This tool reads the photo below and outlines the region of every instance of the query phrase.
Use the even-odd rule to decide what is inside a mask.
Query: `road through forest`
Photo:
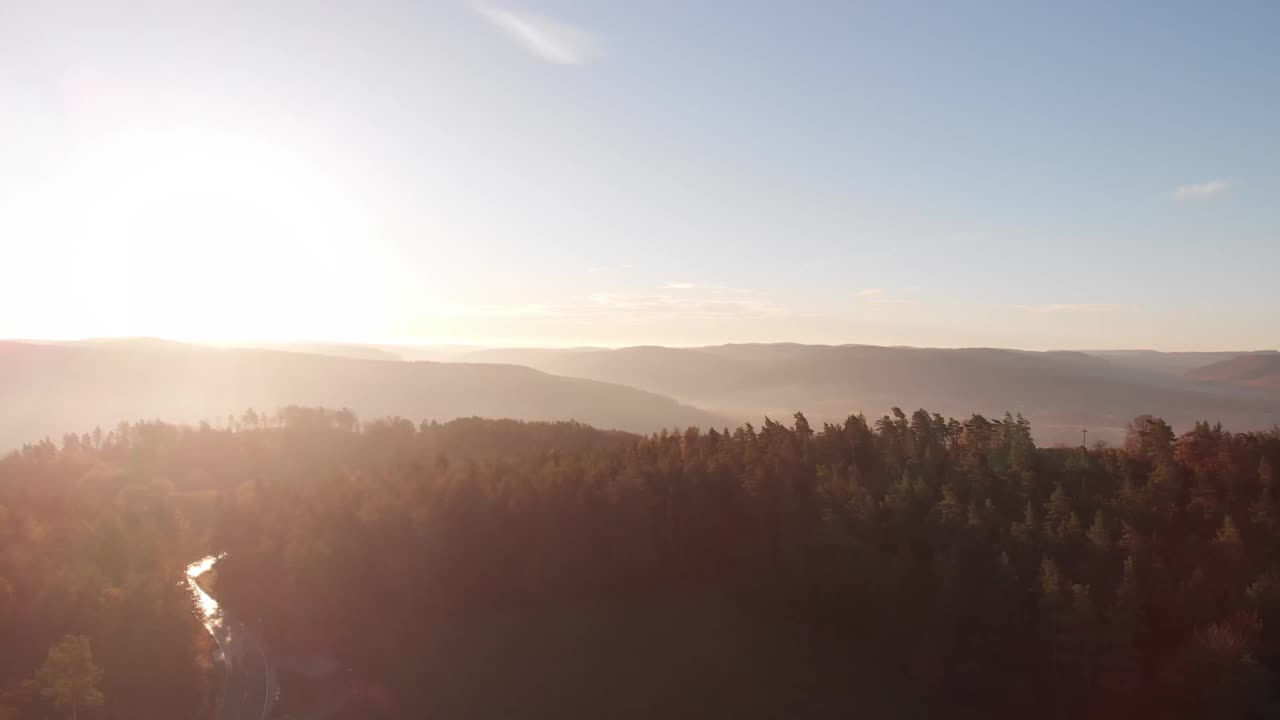
[[[218,558],[211,556],[187,566],[187,580],[197,598],[204,623],[222,651],[225,664],[225,680],[219,700],[218,720],[265,720],[270,712],[275,678],[273,669],[265,648],[260,639],[240,622],[229,616],[218,604],[195,580],[213,566]]]

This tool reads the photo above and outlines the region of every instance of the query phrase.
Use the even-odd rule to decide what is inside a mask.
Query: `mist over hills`
[[[1127,423],[1140,413],[1162,416],[1180,430],[1203,418],[1239,431],[1268,428],[1280,423],[1280,353],[1164,353],[1153,351],[1039,352],[986,348],[948,349],[856,345],[742,344],[701,347],[547,348],[384,347],[341,343],[279,343],[266,347],[213,347],[151,338],[105,339],[58,343],[0,342],[0,400],[7,409],[0,421],[0,448],[123,420],[219,421],[252,407],[269,413],[288,404],[350,407],[363,418],[398,415],[415,421],[475,416],[537,420],[571,419],[603,428],[650,432],[663,428],[758,422],[765,415],[783,419],[800,410],[813,422],[835,422],[860,411],[875,419],[897,406],[909,412],[920,407],[961,418],[977,413],[999,418],[1006,410],[1027,416],[1040,443],[1079,442],[1081,428],[1089,428],[1090,438],[1118,442]],[[422,356],[445,356],[454,362],[409,361]]]
[[[782,343],[730,345],[692,348],[636,347],[608,350],[507,349],[480,351],[461,357],[465,360],[521,364],[554,373],[625,384],[663,394],[739,420],[754,420],[762,414],[785,417],[799,408],[814,422],[835,421],[859,410],[874,418],[896,406],[909,411],[920,407],[965,418],[973,412],[999,416],[1006,411],[1020,412],[1030,419],[1040,442],[1079,442],[1081,427],[1088,427],[1093,438],[1117,441],[1129,421],[1143,412],[1161,416],[1181,429],[1202,418],[1221,423],[1234,430],[1268,428],[1280,421],[1280,394],[1223,384],[1201,382],[1183,376],[1185,369],[1237,354],[1130,352],[1123,353],[1039,352],[986,348],[946,349],[850,345],[830,346]]]
[[[1187,373],[1188,378],[1214,382],[1231,383],[1276,389],[1280,390],[1280,353],[1251,353],[1222,360],[1209,365],[1191,370]]]
[[[111,428],[120,420],[159,419],[177,422],[219,421],[250,408],[272,412],[288,404],[349,407],[365,418],[398,415],[414,421],[476,416],[533,420],[573,419],[602,428],[649,432],[665,427],[719,424],[722,419],[652,393],[598,381],[556,376],[522,366],[366,360],[277,350],[226,349],[149,341],[42,344],[0,341],[0,448],[6,449],[64,432]]]
[[[1165,352],[1146,349],[1120,350],[1086,351],[1090,355],[1105,359],[1114,366],[1178,376],[1186,376],[1190,373],[1203,367],[1248,355],[1277,355],[1276,351],[1268,350],[1252,351]]]
[[[275,343],[253,342],[225,346],[231,348],[269,350],[276,350],[288,352],[323,355],[353,359],[391,361],[426,359],[405,357],[393,350],[371,345],[360,344],[309,342],[283,342]]]

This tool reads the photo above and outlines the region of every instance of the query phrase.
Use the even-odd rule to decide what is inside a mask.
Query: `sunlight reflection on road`
[[[211,569],[222,556],[214,556],[210,555],[187,566],[186,571],[187,580],[198,601],[205,625],[212,632],[221,626],[222,620],[221,610],[216,600],[203,590],[196,581],[199,576]]]

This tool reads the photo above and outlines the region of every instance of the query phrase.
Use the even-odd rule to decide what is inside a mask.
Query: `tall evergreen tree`
[[[94,664],[89,637],[68,635],[49,649],[45,662],[36,672],[31,684],[41,696],[51,701],[56,709],[66,712],[68,717],[76,720],[83,709],[103,706],[105,699],[98,686],[103,677],[103,670]]]

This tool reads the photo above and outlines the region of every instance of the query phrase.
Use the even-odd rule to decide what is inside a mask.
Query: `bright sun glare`
[[[198,129],[140,132],[69,150],[58,168],[34,183],[22,236],[33,239],[17,251],[30,254],[31,267],[63,267],[71,293],[31,293],[48,300],[30,320],[33,335],[64,336],[149,334],[195,340],[270,337],[325,337],[336,327],[350,327],[368,308],[369,294],[351,284],[360,280],[362,265],[373,262],[365,240],[367,221],[354,195],[336,178],[276,142]],[[59,245],[76,249],[69,257],[52,257]]]

